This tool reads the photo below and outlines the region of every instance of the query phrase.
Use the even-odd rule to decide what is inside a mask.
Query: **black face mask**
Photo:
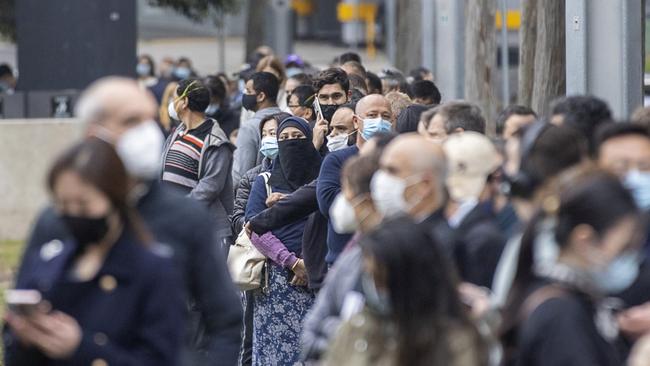
[[[321,109],[323,116],[323,118],[329,122],[331,122],[331,120],[336,110],[341,106],[339,105],[331,104],[333,105],[321,105]]]
[[[257,95],[255,94],[250,95],[248,94],[243,94],[242,97],[242,106],[247,110],[252,111],[256,111],[257,101]]]
[[[275,161],[270,180],[271,185],[288,190],[293,191],[301,186],[310,182],[318,176],[320,169],[320,164],[321,160],[320,155],[316,150],[311,139],[291,139],[291,140],[278,141],[279,149],[278,157]]]
[[[62,215],[62,218],[68,229],[75,239],[80,247],[84,247],[91,243],[97,243],[107,235],[109,229],[108,220],[108,215],[103,217],[95,218],[91,218],[78,216]]]

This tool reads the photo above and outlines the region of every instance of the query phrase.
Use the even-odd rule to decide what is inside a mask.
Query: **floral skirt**
[[[314,294],[305,287],[292,286],[289,282],[291,271],[269,262],[267,267],[268,273],[268,287],[265,292],[255,291],[253,298],[253,348],[252,365],[257,366],[291,366],[299,360],[300,350],[300,338],[303,320],[314,301]]]

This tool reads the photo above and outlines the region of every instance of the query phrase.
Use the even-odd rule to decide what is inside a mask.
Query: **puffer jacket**
[[[245,210],[253,183],[259,174],[266,171],[269,171],[272,165],[272,161],[266,157],[262,162],[262,163],[246,172],[242,177],[235,192],[235,196],[233,212],[230,218],[233,237],[237,237],[242,230],[245,223]]]

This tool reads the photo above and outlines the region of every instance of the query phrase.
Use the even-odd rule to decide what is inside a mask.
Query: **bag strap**
[[[550,284],[540,288],[536,290],[530,295],[526,299],[523,304],[521,308],[520,315],[520,319],[522,322],[528,319],[537,308],[541,305],[548,300],[555,298],[560,298],[566,296],[568,293],[566,289],[555,284]]]
[[[270,185],[269,182],[271,174],[270,172],[264,172],[260,174],[263,178],[265,182],[267,197],[270,197],[272,190]]]

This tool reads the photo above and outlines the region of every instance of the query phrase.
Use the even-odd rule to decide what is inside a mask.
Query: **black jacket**
[[[457,243],[455,252],[456,262],[462,279],[479,286],[491,287],[495,270],[507,239],[500,229],[496,217],[488,203],[478,203],[463,219],[455,231]]]
[[[320,289],[327,270],[325,259],[327,252],[327,220],[318,210],[318,203],[316,195],[316,179],[310,183],[301,187],[290,195],[277,202],[274,206],[261,212],[250,220],[252,229],[255,233],[264,233],[308,217],[302,240],[302,253],[308,273],[309,281],[309,287],[313,289]]]
[[[37,250],[29,250],[23,258],[20,275],[15,287],[19,289],[37,289],[51,305],[53,309],[69,315],[77,321],[82,330],[81,342],[71,358],[65,361],[65,365],[90,365],[100,358],[108,364],[140,366],[152,365],[177,365],[183,339],[182,329],[186,312],[185,299],[181,277],[169,256],[165,258],[146,248],[125,231],[112,248],[98,272],[93,278],[87,281],[76,281],[70,278],[72,260],[78,250],[74,240],[41,242]],[[7,366],[42,365],[60,365],[63,363],[48,358],[35,348],[23,346],[10,330],[4,333]]]
[[[191,319],[185,330],[187,351],[184,355],[183,365],[203,365],[208,364],[235,365],[239,349],[242,312],[236,290],[227,271],[225,261],[206,209],[203,205],[169,190],[157,183],[149,185],[147,193],[138,201],[138,211],[157,242],[168,245],[173,251],[173,259],[178,264],[184,279],[184,288],[188,291],[191,309],[190,315]],[[52,208],[47,208],[41,214],[33,230],[26,249],[25,258],[40,250],[41,245],[55,239],[64,239],[69,237],[64,226]],[[17,278],[18,283],[24,276],[22,267]]]
[[[236,238],[242,230],[245,223],[245,210],[253,183],[259,174],[267,170],[269,168],[263,163],[251,169],[244,174],[241,179],[235,193],[235,198],[233,212],[232,216],[230,218],[233,235]]]
[[[441,246],[439,249],[448,257],[450,261],[454,262],[454,253],[457,241],[455,232],[449,225],[441,209],[439,210],[429,216],[420,223],[438,242]]]

